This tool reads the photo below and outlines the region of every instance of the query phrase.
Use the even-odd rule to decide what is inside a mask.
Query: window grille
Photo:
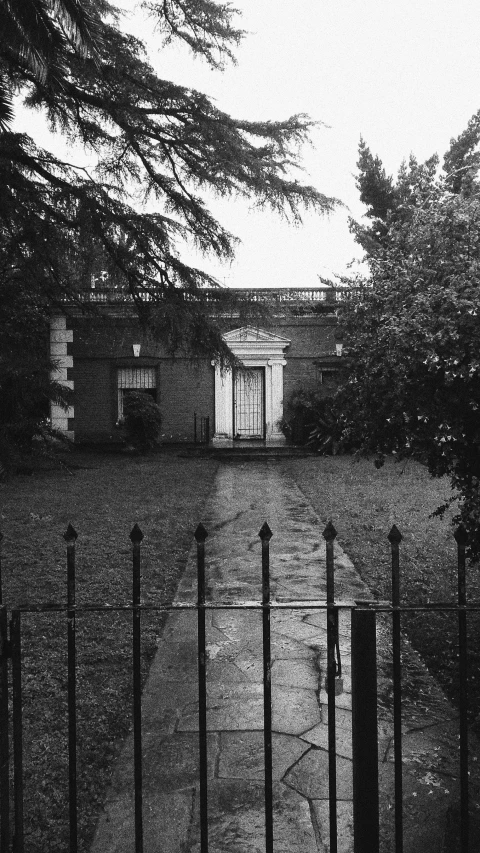
[[[151,395],[156,401],[156,368],[152,367],[136,367],[134,368],[119,368],[117,375],[118,399],[118,419],[122,421],[124,414],[124,402],[126,394],[130,391],[142,391]]]

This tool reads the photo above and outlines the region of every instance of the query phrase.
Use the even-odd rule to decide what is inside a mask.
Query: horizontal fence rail
[[[208,610],[235,610],[258,611],[262,614],[265,819],[265,852],[274,853],[274,818],[273,799],[271,613],[276,611],[323,610],[327,616],[327,668],[329,811],[330,853],[338,852],[337,799],[337,768],[335,698],[342,681],[339,639],[339,611],[351,610],[353,803],[354,853],[380,853],[378,749],[376,619],[379,614],[391,614],[392,628],[395,853],[404,853],[402,730],[402,688],[401,615],[436,610],[457,613],[459,659],[460,853],[475,853],[470,847],[469,804],[467,645],[467,614],[480,611],[480,602],[467,603],[465,568],[466,533],[462,525],[456,530],[458,591],[456,604],[441,602],[418,605],[401,605],[400,533],[394,525],[388,535],[391,550],[392,582],[391,601],[346,602],[335,599],[334,543],[337,533],[331,521],[323,532],[326,549],[326,600],[274,601],[271,596],[270,571],[270,541],[274,535],[265,521],[259,532],[261,543],[261,600],[237,602],[207,601],[206,563],[208,530],[200,523],[195,532],[197,571],[197,593],[196,602],[144,603],[141,597],[142,530],[136,524],[130,534],[132,549],[132,601],[112,604],[76,604],[75,563],[78,534],[70,524],[64,535],[66,546],[66,602],[46,605],[31,604],[8,609],[2,598],[1,532],[0,538],[0,853],[25,853],[22,722],[22,667],[21,618],[23,613],[64,613],[66,618],[68,745],[69,853],[78,853],[77,775],[77,671],[75,635],[78,614],[129,611],[132,615],[133,744],[134,748],[133,776],[135,853],[144,853],[144,814],[142,780],[141,631],[141,612],[193,611],[197,615],[199,728],[200,851],[208,853],[207,689],[206,614]]]

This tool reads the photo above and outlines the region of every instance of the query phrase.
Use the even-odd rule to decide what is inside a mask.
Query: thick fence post
[[[455,532],[454,536],[457,543],[458,569],[458,628],[459,650],[459,681],[460,693],[459,697],[460,713],[459,719],[460,731],[460,853],[468,853],[469,845],[469,791],[468,768],[468,731],[467,708],[468,699],[467,678],[467,625],[466,598],[466,578],[465,555],[467,540],[467,534],[464,526],[460,525]]]
[[[136,523],[129,536],[133,546],[132,577],[132,653],[133,675],[133,727],[134,749],[134,791],[135,813],[135,853],[143,853],[143,815],[142,792],[142,758],[141,703],[141,612],[140,608],[141,598],[141,563],[140,546],[143,539],[143,533]]]
[[[64,535],[67,546],[67,639],[68,647],[67,651],[68,681],[68,745],[69,767],[69,813],[70,835],[70,853],[77,853],[77,778],[76,745],[77,734],[76,723],[76,635],[75,612],[75,545],[78,534],[70,523]]]
[[[376,612],[366,609],[352,609],[351,618],[352,727],[353,792],[354,853],[379,853],[379,801],[377,707]]]
[[[10,850],[10,824],[9,801],[9,728],[8,699],[8,645],[7,622],[7,609],[0,604],[0,848],[2,852]]]
[[[3,598],[2,577],[2,545],[3,535],[0,530],[0,607],[3,603]]]
[[[273,853],[273,780],[272,747],[272,702],[271,679],[271,634],[270,581],[269,544],[273,534],[266,521],[259,532],[262,545],[262,618],[263,640],[263,680],[264,702],[264,760],[265,782],[265,827],[266,853]]]
[[[397,527],[393,525],[388,535],[391,546],[392,564],[392,632],[393,654],[393,701],[394,723],[394,768],[395,790],[395,853],[403,853],[403,777],[402,754],[401,689],[401,634],[400,611],[400,576],[399,545],[403,537]]]
[[[200,815],[201,853],[208,853],[208,825],[207,782],[208,775],[207,726],[206,665],[205,590],[205,543],[208,533],[203,525],[199,524],[194,534],[197,544],[197,606],[198,628],[198,667],[199,689],[199,748],[200,770]]]
[[[336,783],[336,731],[335,708],[335,678],[336,674],[335,651],[337,638],[338,615],[334,603],[334,541],[338,533],[330,520],[322,534],[326,542],[327,613],[327,683],[328,705],[328,741],[329,793],[329,817],[330,839],[330,853],[337,853],[337,806]]]

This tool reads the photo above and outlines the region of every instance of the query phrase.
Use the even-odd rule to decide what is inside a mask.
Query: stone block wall
[[[73,358],[71,351],[73,340],[73,330],[67,326],[67,317],[58,315],[51,318],[50,325],[50,352],[54,365],[51,374],[51,379],[66,387],[74,390],[74,381],[72,377]],[[51,408],[51,424],[53,428],[63,433],[69,438],[73,440],[75,427],[74,422],[75,413],[73,405],[67,409],[52,403]]]

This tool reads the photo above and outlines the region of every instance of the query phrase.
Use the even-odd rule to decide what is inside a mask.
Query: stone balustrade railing
[[[235,288],[202,290],[202,298],[209,302],[218,302],[231,296],[236,300],[270,304],[287,303],[293,304],[306,303],[335,303],[342,302],[350,296],[360,293],[360,288],[336,287],[323,286],[312,288],[273,288],[245,289]],[[85,291],[84,297],[85,301],[108,304],[132,302],[132,296],[124,290],[104,287],[99,288],[95,287]],[[187,301],[197,300],[199,297],[195,294],[179,291],[178,295]],[[146,291],[138,295],[145,301],[155,301],[152,293]]]

